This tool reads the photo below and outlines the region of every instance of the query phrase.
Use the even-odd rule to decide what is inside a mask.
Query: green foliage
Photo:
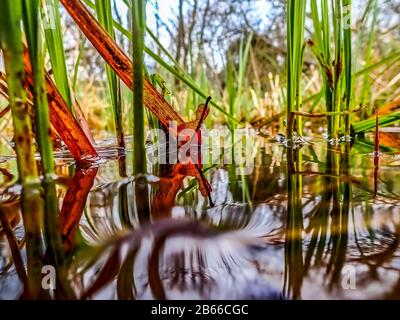
[[[170,61],[170,64],[162,57],[146,46],[144,44],[144,52],[163,68],[177,79],[181,81],[205,100],[209,97],[209,93],[201,88],[196,82],[179,64],[172,56],[166,48],[162,44],[158,39],[154,33],[148,28],[146,28],[146,32],[160,49],[162,53],[166,55]],[[240,121],[232,117],[220,104],[213,100],[211,100],[210,103],[214,108],[226,116],[226,118],[236,124],[241,125]],[[123,35],[131,41],[132,41],[132,33],[115,20],[113,22],[114,28],[118,30]],[[83,0],[89,7],[93,8],[95,7],[94,3],[90,0]],[[127,1],[124,3],[128,5]],[[131,8],[130,4],[128,8]]]

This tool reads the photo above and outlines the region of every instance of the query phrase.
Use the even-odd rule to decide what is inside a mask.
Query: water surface
[[[243,176],[237,175],[235,165],[217,165],[206,171],[205,176],[212,187],[211,197],[213,204],[201,194],[194,179],[161,176],[160,167],[147,177],[133,177],[126,173],[131,173],[131,153],[110,146],[113,141],[103,141],[98,148],[103,159],[95,165],[78,168],[65,152],[57,152],[57,190],[60,201],[62,235],[65,249],[74,257],[67,262],[68,276],[77,297],[100,299],[319,299],[398,299],[400,290],[400,212],[399,208],[400,182],[400,156],[393,151],[375,155],[372,146],[364,142],[334,145],[322,139],[312,139],[295,148],[288,148],[280,141],[258,137],[253,173]],[[19,206],[21,190],[16,181],[17,169],[12,153],[3,152],[0,162],[0,205],[12,228],[25,262],[24,232]],[[2,228],[0,240],[0,299],[18,299],[23,290],[6,234]],[[151,215],[137,209],[135,187],[138,183],[148,196],[148,202],[152,208]]]

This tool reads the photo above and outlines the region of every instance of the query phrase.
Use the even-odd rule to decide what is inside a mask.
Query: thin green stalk
[[[400,51],[398,51],[391,54],[377,62],[369,65],[366,67],[358,71],[353,74],[353,77],[359,77],[363,75],[365,75],[369,76],[368,73],[384,65],[386,65],[391,62],[399,61],[400,59]]]
[[[294,7],[295,1],[288,1],[287,6],[287,138],[290,139],[292,138],[293,129],[290,124],[291,114],[294,108],[293,91],[293,76],[292,78],[293,72],[292,70],[293,66],[293,40],[292,40],[294,36],[293,31],[294,15]]]
[[[343,59],[343,36],[342,32],[343,28],[342,8],[342,4],[341,0],[332,0],[332,8],[334,20],[334,28],[335,50],[334,76],[333,97],[333,109],[332,111],[336,112],[341,110],[341,85],[342,81]],[[339,136],[340,117],[334,115],[332,118],[333,121],[332,126],[331,138],[337,140]]]
[[[352,128],[354,133],[361,133],[370,131],[375,128],[376,124],[376,120],[374,119],[366,119],[368,120],[363,120],[353,124]],[[385,127],[393,124],[400,121],[400,112],[394,112],[388,115],[379,117],[379,127]]]
[[[45,231],[47,241],[49,246],[52,250],[61,249],[61,239],[57,236],[58,232],[58,226],[57,222],[58,214],[58,200],[55,187],[54,178],[54,161],[51,137],[50,136],[49,108],[47,98],[45,85],[43,41],[42,41],[40,24],[37,13],[39,10],[40,0],[23,0],[23,7],[24,27],[28,44],[34,82],[34,87],[33,89],[36,125],[36,137],[39,146],[42,162],[42,168],[44,175],[44,185],[46,201],[45,202],[45,220],[47,227]],[[56,259],[58,255],[57,251],[52,251],[53,259]]]
[[[372,3],[373,11],[373,16],[371,22],[371,26],[369,32],[368,40],[368,44],[366,49],[365,62],[366,65],[370,65],[372,56],[372,48],[374,43],[377,21],[378,13],[379,11],[378,6],[378,2],[377,0],[373,0],[373,5]],[[367,103],[367,99],[370,86],[371,83],[369,78],[369,74],[365,74],[363,82],[362,90],[360,100],[361,105],[365,105]],[[370,113],[372,112],[372,109],[369,109]]]
[[[145,22],[145,0],[137,0],[133,2],[133,20],[132,27],[133,43],[134,70],[133,71],[134,75],[133,88],[134,131],[134,174],[146,173],[146,160],[145,156],[146,154],[144,136],[144,116],[143,93],[144,78],[143,71],[143,58],[144,44]]]
[[[345,24],[343,25],[344,43],[344,62],[345,84],[345,111],[352,111],[352,90],[353,86],[352,67],[352,47],[351,16],[352,10],[351,12],[352,0],[343,0],[343,7],[346,11],[346,19],[344,20]],[[350,113],[349,115],[345,115],[345,133],[347,136],[350,135],[350,125],[352,121],[352,117]]]
[[[247,69],[250,49],[252,40],[253,38],[253,34],[249,34],[247,41],[245,46],[244,43],[244,39],[242,39],[240,44],[239,63],[239,67],[237,93],[237,97],[242,98],[243,94],[242,94],[245,83]],[[240,104],[236,106],[235,111],[240,110],[241,108],[241,104]],[[236,118],[236,114],[235,113],[231,115],[235,118]]]
[[[73,105],[69,83],[63,40],[63,32],[61,24],[61,19],[59,11],[59,0],[42,0],[44,12],[48,13],[47,14],[44,28],[47,47],[49,53],[52,70],[57,87],[66,103],[69,108],[73,111]]]
[[[304,45],[304,38],[306,2],[305,0],[289,0],[287,6],[287,67],[287,135],[290,140],[292,138],[293,130],[290,124],[290,120],[292,111],[299,111],[301,107],[301,80],[303,63]],[[298,125],[299,132],[301,132],[301,120],[299,120]]]
[[[74,69],[72,87],[73,91],[76,92],[77,83],[78,81],[78,77],[80,62],[81,62],[85,46],[86,40],[86,38],[83,38],[80,42],[79,46],[79,50],[77,58],[74,65]]]
[[[295,299],[300,298],[301,293],[303,270],[302,243],[302,208],[301,204],[302,194],[302,177],[295,171],[301,171],[302,161],[300,151],[293,148],[287,148],[287,184],[288,200],[287,219],[285,249],[285,274],[284,289],[286,294]],[[287,3],[287,135],[288,139],[293,139],[293,111],[300,111],[302,102],[301,93],[301,81],[303,65],[305,16],[306,0],[289,0]],[[301,133],[301,119],[298,119],[298,129]]]
[[[321,18],[322,24],[323,42],[322,46],[323,50],[322,51],[325,58],[326,63],[331,69],[330,34],[330,28],[329,9],[328,0],[321,0]],[[324,86],[326,110],[328,112],[333,112],[333,89],[330,84],[333,83],[332,73],[330,74],[324,74],[323,76],[324,82]],[[333,130],[333,117],[330,117],[328,124],[328,133],[331,134]]]
[[[327,0],[321,0],[319,7],[316,0],[311,0],[311,10],[314,29],[314,40],[307,43],[311,48],[320,65],[323,79],[323,92],[325,93],[326,111],[331,114],[328,120],[328,134],[330,138],[336,140],[339,138],[340,120],[339,112],[346,111],[344,114],[344,130],[346,134],[350,134],[350,125],[351,119],[353,83],[354,76],[352,70],[351,13],[351,0],[331,0],[331,9]],[[332,16],[334,48],[333,55],[331,52],[331,33],[330,35],[331,23],[330,16]],[[331,56],[335,56],[333,64]]]
[[[114,121],[117,137],[118,145],[121,147],[125,147],[122,114],[122,104],[120,83],[119,79],[113,70],[106,63],[106,68],[108,83],[112,106],[113,107]],[[115,40],[115,35],[113,25],[113,21],[111,0],[95,0],[96,10],[97,15],[100,23],[105,29],[111,37],[111,38]]]
[[[311,0],[311,13],[313,22],[315,39],[319,49],[319,51],[323,51],[322,28],[319,18],[319,14],[317,0]]]
[[[311,11],[314,29],[314,41],[308,41],[306,45],[310,46],[313,53],[317,59],[320,65],[321,72],[323,80],[323,88],[320,95],[325,95],[326,107],[326,111],[332,111],[331,104],[332,76],[332,70],[329,58],[329,42],[323,41],[329,37],[329,20],[324,20],[324,16],[326,15],[327,5],[324,1],[320,1],[321,9],[321,22],[320,19],[320,13],[318,7],[317,0],[311,0]],[[328,121],[328,125],[330,128],[330,121]],[[329,127],[327,132],[330,132]]]
[[[335,64],[332,72],[332,65],[330,58],[329,37],[324,35],[329,33],[329,16],[327,15],[328,5],[327,0],[321,0],[320,6],[318,6],[316,0],[312,0],[311,5],[312,15],[315,33],[314,37],[314,41],[308,41],[307,44],[311,49],[320,64],[324,81],[324,85],[323,89],[325,92],[327,111],[331,116],[328,125],[328,133],[333,137],[331,133],[336,132],[336,138],[338,134],[338,118],[334,115],[339,115],[338,108],[343,105],[343,112],[345,123],[345,134],[349,135],[352,123],[354,100],[354,87],[355,79],[363,76],[368,77],[370,72],[388,63],[397,61],[400,57],[400,52],[394,52],[381,60],[373,64],[368,63],[366,67],[356,72],[353,72],[354,66],[353,59],[351,23],[351,10],[352,0],[346,0],[332,2],[332,8],[334,13],[335,45]],[[358,133],[370,130],[374,127],[374,120],[364,120],[353,125],[353,132]],[[382,125],[388,125],[398,121],[397,113],[393,113],[382,119]],[[318,44],[321,40],[321,32],[323,44]],[[340,25],[342,25],[342,32],[340,32]],[[343,16],[340,20],[341,10]],[[340,92],[343,86],[344,92]],[[371,5],[372,3],[376,0],[371,0]]]
[[[24,89],[25,76],[23,58],[23,48],[21,27],[22,13],[22,0],[4,0],[0,2],[0,10],[3,16],[0,20],[0,41],[3,52],[7,76],[9,100],[11,106],[14,129],[15,145],[19,174],[19,178],[22,185],[22,209],[25,231],[27,254],[27,264],[28,274],[27,291],[31,298],[38,298],[42,295],[41,280],[42,256],[41,227],[43,219],[43,203],[39,186],[40,182],[36,163],[32,137],[32,126],[30,118],[27,112],[28,105],[26,93]]]
[[[228,57],[226,69],[226,84],[228,99],[228,111],[231,116],[234,114],[235,102],[236,95],[235,94],[236,88],[235,90],[234,80],[235,78],[233,64],[232,58],[231,58],[229,54]]]
[[[295,65],[297,70],[296,75],[296,87],[295,91],[296,101],[296,110],[299,111],[301,107],[302,103],[301,84],[302,73],[303,69],[304,57],[304,33],[305,27],[306,5],[307,0],[303,0],[299,2],[299,6],[296,10],[299,16],[296,25],[298,25],[298,31],[296,37],[298,37],[296,48],[296,63]],[[298,119],[298,128],[300,135],[302,132],[302,126],[301,119]]]

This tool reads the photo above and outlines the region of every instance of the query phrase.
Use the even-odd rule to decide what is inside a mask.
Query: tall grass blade
[[[341,0],[335,0],[335,4],[332,0],[332,10],[333,16],[335,51],[334,70],[333,81],[334,79],[333,90],[333,107],[332,111],[337,112],[341,110],[342,95],[343,67],[343,25],[342,8],[342,4]],[[331,138],[337,141],[339,137],[340,121],[340,117],[335,115],[332,118],[332,127]]]
[[[345,16],[343,28],[344,40],[344,62],[345,84],[345,111],[352,111],[352,96],[353,80],[352,73],[353,75],[352,64],[352,42],[351,19],[352,9],[351,11],[352,1],[350,0],[343,0],[343,7]],[[350,136],[350,124],[352,121],[351,113],[345,116],[345,134]]]
[[[359,77],[363,75],[367,74],[374,70],[378,68],[394,61],[399,61],[400,59],[400,51],[396,51],[398,52],[395,52],[375,63],[371,64],[364,68],[360,70],[359,70],[352,75],[355,77]]]
[[[371,65],[373,43],[374,44],[377,21],[379,9],[378,8],[378,0],[374,0],[371,2],[372,14],[371,26],[369,31],[368,40],[365,56],[365,65]],[[366,105],[367,101],[369,95],[371,82],[369,78],[369,74],[365,74],[364,77],[361,95],[360,100],[360,105]],[[370,113],[372,112],[372,109],[369,109]]]
[[[132,32],[134,41],[133,42],[133,55],[134,59],[133,68],[133,99],[134,121],[134,174],[146,173],[146,160],[145,156],[146,154],[144,136],[144,106],[143,89],[144,85],[143,66],[144,35],[145,29],[145,0],[133,1],[133,25]]]
[[[73,111],[73,102],[70,89],[67,69],[66,64],[66,59],[63,40],[63,33],[61,23],[61,19],[59,11],[59,0],[43,0],[44,12],[47,13],[46,18],[45,26],[44,28],[47,47],[49,54],[52,67],[52,72],[54,76],[55,82],[60,92],[68,107]]]
[[[303,63],[304,45],[304,32],[305,26],[306,4],[306,0],[289,0],[287,4],[287,85],[287,137],[291,140],[293,132],[293,128],[291,128],[290,121],[292,111],[299,111],[301,107],[301,79]],[[301,133],[301,124],[299,119],[298,128]]]

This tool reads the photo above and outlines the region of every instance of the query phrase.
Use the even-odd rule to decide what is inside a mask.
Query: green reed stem
[[[332,69],[330,43],[331,32],[329,15],[329,9],[328,0],[321,0],[321,16],[322,22],[323,42],[322,46],[325,59],[327,65]],[[334,111],[333,108],[333,89],[331,85],[333,82],[333,72],[329,75],[323,75],[324,83],[325,99],[326,107],[326,111],[330,112]],[[330,136],[333,131],[333,117],[330,117],[328,124],[328,133]]]
[[[231,118],[236,119],[238,115],[238,112],[245,112],[245,110],[241,110],[242,105],[241,103],[241,99],[243,96],[243,90],[245,83],[248,61],[251,43],[253,36],[254,35],[250,34],[245,44],[243,37],[240,41],[239,56],[239,63],[238,70],[234,70],[234,64],[230,55],[227,60],[226,69],[226,83],[228,98],[228,112]],[[233,130],[236,124],[234,121],[230,121],[230,126]]]
[[[134,41],[133,42],[133,70],[133,79],[134,77],[133,86],[133,99],[134,121],[134,174],[142,173],[146,173],[146,157],[144,130],[144,116],[143,93],[144,78],[143,71],[143,59],[144,43],[145,25],[146,27],[145,18],[145,9],[146,5],[145,0],[135,0],[132,5],[133,13],[132,33]]]
[[[12,112],[16,153],[19,172],[19,178],[22,185],[22,209],[25,231],[27,253],[28,285],[27,291],[32,298],[38,298],[42,295],[41,282],[42,251],[41,234],[41,229],[43,209],[43,203],[39,187],[40,183],[35,157],[32,135],[32,125],[27,111],[28,105],[26,93],[24,89],[25,75],[23,59],[23,48],[21,27],[22,11],[22,0],[4,0],[0,2],[0,9],[3,15],[0,21],[0,40],[3,51],[4,59],[7,75],[9,99]]]
[[[293,41],[294,33],[293,29],[294,17],[294,1],[288,1],[287,6],[287,138],[290,139],[292,138],[293,129],[291,125],[291,113],[294,109],[293,88],[293,58],[294,60],[293,53]]]
[[[76,89],[78,81],[78,76],[79,68],[82,58],[84,52],[85,44],[87,39],[85,38],[84,38],[80,41],[79,48],[79,52],[76,60],[74,66],[73,78],[72,87],[73,92],[76,92]]]
[[[333,88],[333,109],[332,111],[336,112],[341,110],[341,91],[343,63],[343,32],[342,34],[343,27],[342,8],[342,4],[341,0],[332,0],[332,11],[334,19],[334,29],[335,51],[334,75],[333,77],[334,81]],[[340,117],[336,116],[332,116],[332,127],[331,138],[338,140],[339,136],[340,122]]]
[[[352,9],[351,11],[352,1],[350,0],[343,0],[343,9],[345,10],[344,14],[345,14],[343,27],[344,43],[344,62],[345,84],[345,110],[352,112],[352,89],[353,85],[352,68],[352,44],[351,17]],[[352,121],[352,117],[350,113],[349,115],[345,115],[345,134],[350,136],[350,125]]]
[[[66,103],[69,108],[73,111],[73,103],[69,83],[63,40],[63,32],[61,23],[61,19],[59,11],[59,0],[43,0],[43,7],[46,19],[44,22],[44,28],[47,47],[49,53],[52,70],[57,87]]]
[[[44,176],[43,185],[45,193],[45,234],[48,246],[51,252],[53,263],[58,264],[60,259],[61,245],[61,239],[58,232],[58,201],[54,179],[54,162],[52,142],[50,135],[49,109],[46,92],[45,81],[45,68],[43,42],[38,14],[40,6],[40,0],[23,0],[23,15],[25,32],[28,44],[33,76],[34,86],[33,90],[36,126],[36,135],[39,146],[42,162],[42,168]]]
[[[289,0],[287,6],[287,53],[288,51],[287,60],[287,135],[290,140],[292,138],[293,130],[290,125],[291,112],[300,110],[302,101],[301,98],[301,80],[303,63],[304,45],[304,32],[305,26],[306,4],[306,0]],[[298,123],[299,132],[301,132],[301,122]]]
[[[49,118],[49,110],[45,86],[44,63],[44,56],[43,43],[41,33],[40,24],[37,13],[39,9],[39,0],[23,0],[23,13],[25,33],[27,39],[34,80],[34,89],[33,87],[37,138],[41,154],[42,162],[43,166],[43,170],[48,177],[51,177],[54,173],[54,162],[52,144],[49,134],[50,125]]]
[[[243,89],[245,85],[246,76],[249,56],[251,44],[253,38],[253,34],[250,34],[247,39],[246,44],[244,43],[244,39],[242,39],[240,44],[239,61],[239,68],[237,90],[237,95],[240,100],[243,97]],[[240,103],[235,109],[236,111],[241,109],[242,105]],[[236,118],[235,112],[232,116]]]
[[[326,111],[329,112],[335,111],[333,109],[333,73],[331,60],[330,43],[330,22],[329,15],[330,17],[328,0],[320,0],[320,6],[318,6],[317,0],[311,0],[311,10],[314,29],[314,41],[307,44],[310,46],[320,65],[323,79],[323,92],[325,97]],[[334,118],[330,116],[328,123],[328,133],[331,134],[333,130]]]
[[[372,0],[372,4],[371,8],[373,9],[373,16],[371,22],[371,26],[369,32],[367,48],[366,47],[365,63],[366,65],[370,65],[372,56],[372,50],[374,43],[378,14],[379,10],[378,5],[378,1],[376,0]],[[361,95],[360,99],[360,103],[363,105],[367,103],[367,100],[369,96],[369,89],[371,85],[371,81],[370,80],[368,72],[364,77]],[[371,114],[372,110],[372,105],[370,111]]]
[[[228,100],[228,111],[231,116],[235,115],[234,114],[235,104],[235,97],[236,99],[235,90],[236,92],[235,85],[235,76],[232,58],[228,55],[227,63],[226,68],[226,84]]]

